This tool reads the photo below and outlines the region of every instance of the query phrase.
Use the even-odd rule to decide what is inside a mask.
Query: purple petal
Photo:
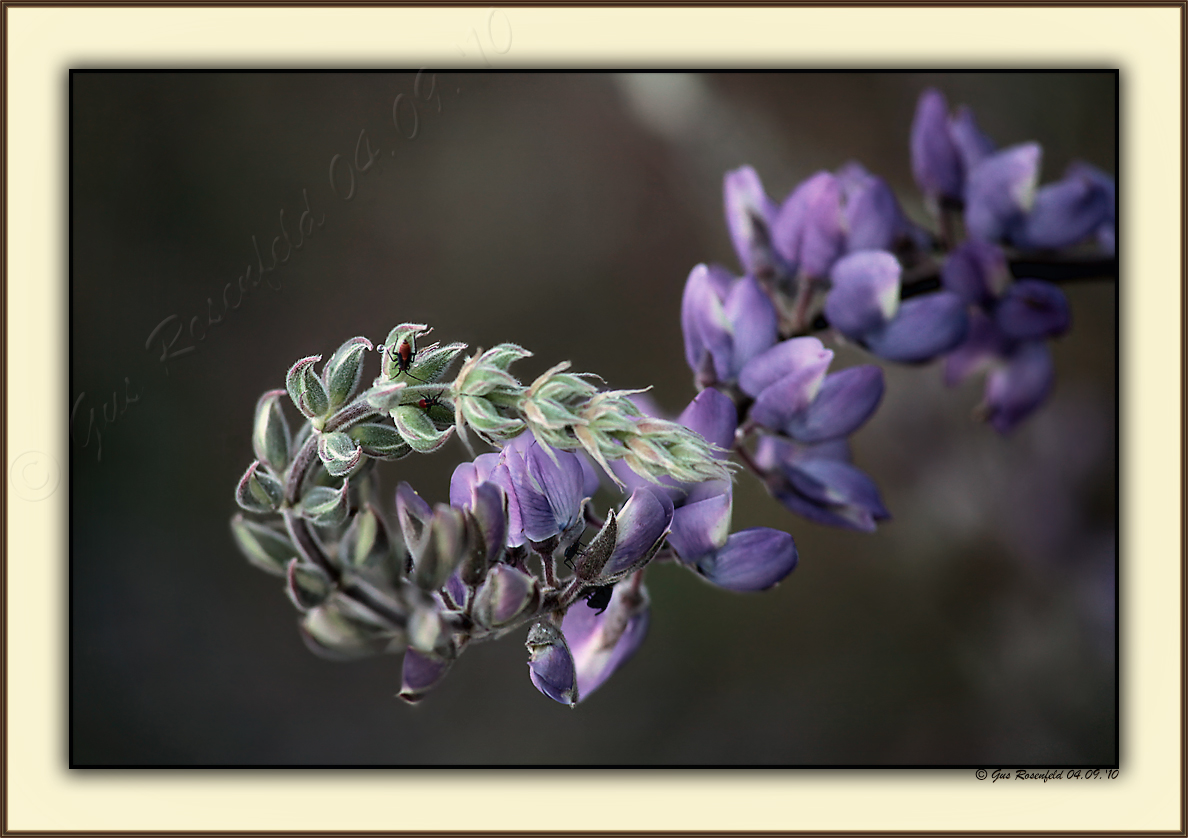
[[[468,508],[473,501],[473,492],[479,481],[477,477],[476,468],[474,462],[462,462],[455,469],[451,477],[450,488],[450,505],[459,508]]]
[[[718,284],[708,266],[700,264],[692,270],[687,280],[682,300],[681,320],[685,343],[686,359],[691,369],[696,373],[704,367],[704,357],[706,353],[712,356],[714,367],[720,380],[728,377],[733,344],[729,331],[730,327],[722,303],[724,296],[717,293]]]
[[[942,284],[945,289],[957,294],[968,303],[973,305],[986,306],[1001,295],[1011,280],[1004,252],[998,246],[980,240],[971,240],[964,243],[949,255],[942,268]]]
[[[630,593],[631,581],[626,581],[616,587],[606,611],[601,614],[579,602],[569,608],[562,623],[562,630],[574,659],[579,697],[583,702],[624,663],[633,656],[646,636],[649,620],[646,591]]]
[[[966,106],[960,106],[950,123],[950,136],[958,152],[963,171],[968,172],[984,159],[995,151],[995,144],[979,129],[971,109]]]
[[[999,433],[1006,434],[1038,407],[1050,392],[1054,378],[1054,370],[1050,352],[1046,344],[1038,342],[1024,344],[1004,367],[992,371],[987,378],[984,405],[988,421]]]
[[[952,349],[963,341],[968,331],[968,319],[965,302],[957,295],[946,290],[903,301],[896,317],[883,328],[865,336],[865,342],[872,352],[885,359],[905,363],[923,362]]]
[[[723,546],[729,535],[732,511],[732,496],[729,491],[710,498],[682,506],[674,511],[672,522],[672,531],[668,537],[668,542],[685,563],[694,563],[702,556]]]
[[[793,539],[788,533],[768,528],[755,528],[733,533],[723,548],[702,558],[698,563],[697,571],[714,584],[733,591],[756,591],[768,589],[784,579],[796,566],[798,557]]]
[[[1032,340],[1059,335],[1068,329],[1071,315],[1067,298],[1061,289],[1049,282],[1031,279],[1022,279],[1012,285],[995,310],[995,322],[1004,335],[1015,340]]]
[[[888,518],[889,514],[883,505],[876,485],[865,473],[853,465],[835,460],[810,459],[787,471],[789,481],[798,493],[810,500],[827,507],[852,507],[866,513],[874,520]]]
[[[855,338],[881,326],[894,316],[899,304],[901,269],[898,261],[888,251],[870,250],[848,254],[836,263],[831,273],[832,287],[826,300],[825,313],[831,324],[845,335]]]
[[[995,360],[1005,354],[1008,349],[1008,343],[991,318],[979,310],[974,310],[970,315],[970,327],[965,341],[945,357],[944,382],[949,386],[954,386],[974,373],[988,369]]]
[[[826,506],[810,500],[787,486],[781,489],[773,490],[772,494],[778,500],[791,512],[806,519],[822,525],[872,533],[878,526],[870,513],[861,509],[842,506],[838,507]]]
[[[514,488],[520,520],[520,533],[509,532],[509,545],[517,537],[534,541],[541,541],[560,532],[548,499],[540,488],[531,478],[526,456],[522,451],[513,450],[510,446],[503,451]]]
[[[876,365],[860,365],[826,376],[817,396],[805,410],[791,417],[784,429],[788,435],[803,443],[816,443],[847,436],[867,421],[877,408],[884,391],[883,371]]]
[[[497,558],[508,537],[508,517],[505,513],[505,500],[510,511],[510,499],[506,498],[504,491],[495,482],[487,481],[474,488],[472,509],[475,518],[478,522],[485,542],[484,546],[489,560]]]
[[[541,443],[530,447],[527,453],[529,474],[534,481],[534,485],[543,491],[551,509],[553,518],[559,532],[567,529],[581,516],[581,503],[584,497],[585,473],[577,456],[570,452],[552,450],[553,458]]]
[[[770,249],[770,228],[778,207],[766,194],[757,173],[749,165],[726,173],[724,180],[724,197],[726,221],[735,250],[746,273],[754,275],[765,266],[764,262]]]
[[[865,250],[889,250],[907,232],[910,226],[892,190],[882,178],[868,174],[848,190],[844,213],[847,229],[846,250],[850,252]]]
[[[425,656],[409,648],[404,655],[402,670],[402,686],[399,696],[408,703],[416,703],[443,679],[450,669],[450,663]]]
[[[749,276],[736,281],[728,296],[725,305],[725,315],[730,324],[730,331],[733,343],[733,351],[730,364],[730,379],[736,378],[742,367],[750,360],[776,343],[778,336],[778,315],[771,299],[754,278]]]
[[[777,344],[754,358],[744,367],[739,376],[739,386],[749,395],[756,397],[771,385],[791,374],[805,370],[819,370],[821,378],[833,357],[832,351],[825,349],[820,340],[812,337],[802,337],[787,340]]]
[[[1042,249],[1058,249],[1072,246],[1094,235],[1100,226],[1111,221],[1114,209],[1113,197],[1098,182],[1086,175],[1078,172],[1038,189],[1033,207],[1015,238],[1015,242],[1019,247]]]
[[[655,544],[666,535],[672,523],[674,512],[673,504],[665,493],[648,489],[637,489],[617,516],[617,530],[616,545],[603,570],[603,576],[612,577],[629,569],[648,553]]]
[[[733,447],[737,420],[737,409],[733,400],[715,388],[707,388],[697,395],[689,404],[677,419],[678,423],[699,434],[712,444],[729,451]]]
[[[831,173],[822,171],[816,174],[798,186],[781,208],[773,225],[772,236],[777,252],[808,276],[826,277],[830,267],[842,252],[844,245],[844,233],[841,220],[841,195],[839,182]]]
[[[911,128],[910,143],[912,169],[914,177],[920,189],[928,195],[958,199],[962,196],[962,170],[959,152],[951,135],[947,100],[938,90],[928,89],[921,94]]]
[[[1042,148],[1037,143],[1026,143],[1007,148],[986,158],[970,171],[967,184],[965,217],[967,232],[971,237],[988,241],[999,241],[1017,228],[1034,202]]]
[[[506,564],[497,564],[491,569],[476,596],[473,610],[476,618],[482,625],[489,627],[497,627],[508,623],[520,614],[531,601],[535,590],[535,582],[532,577]]]

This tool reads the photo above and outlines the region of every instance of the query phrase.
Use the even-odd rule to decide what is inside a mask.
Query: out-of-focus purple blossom
[[[799,185],[780,207],[772,226],[772,240],[778,253],[801,274],[808,277],[823,278],[827,276],[833,263],[845,250],[845,231],[843,225],[841,207],[841,185],[833,174],[822,170]]]
[[[947,101],[942,93],[935,89],[927,89],[920,96],[911,129],[910,142],[912,169],[915,180],[922,191],[934,200],[961,201],[966,197],[967,178],[972,170],[994,151],[995,145],[979,128],[970,109],[963,105],[951,118]]]
[[[1051,390],[1054,378],[1054,370],[1050,350],[1044,342],[1035,341],[1022,344],[1006,359],[1004,364],[993,369],[988,375],[982,408],[988,421],[1000,433],[1006,434],[1037,408],[1047,397]]]
[[[1036,189],[1042,152],[1037,143],[1024,143],[1004,149],[985,158],[970,171],[967,179],[965,217],[966,230],[970,237],[992,242],[1004,240],[1020,229],[1036,198]]]
[[[999,301],[994,313],[996,324],[1006,338],[1019,341],[1037,340],[1062,334],[1068,329],[1071,315],[1067,297],[1059,288],[1051,283],[1034,279],[1020,279],[1010,286]]]
[[[529,654],[530,679],[540,692],[557,702],[572,706],[578,702],[579,696],[574,659],[561,630],[548,621],[541,621],[533,625],[529,632],[526,643]]]
[[[920,96],[911,128],[910,139],[911,160],[913,175],[920,189],[927,195],[937,198],[961,199],[963,193],[963,169],[959,152],[951,134],[948,103],[943,94],[935,89],[927,89]]]
[[[616,585],[607,608],[601,613],[579,602],[569,608],[560,627],[571,652],[575,668],[579,700],[584,701],[615,671],[637,651],[646,635],[649,622],[648,599],[646,591],[642,586],[636,587],[632,580],[627,580]]]
[[[878,356],[897,362],[916,363],[927,361],[954,348],[964,339],[968,326],[964,300],[956,294],[944,291],[899,302],[901,268],[896,258],[886,251],[860,251],[846,256],[835,265],[831,275],[832,287],[826,300],[825,313],[832,325],[849,338],[862,344]]]
[[[803,337],[782,342],[751,362],[740,378],[742,390],[756,399],[748,414],[751,422],[805,442],[815,442],[847,436],[867,421],[877,407],[883,392],[883,373],[877,366],[865,365],[825,375],[834,353],[825,349],[817,338]]]
[[[1062,180],[1042,186],[1038,191],[1030,213],[1011,239],[1016,246],[1029,249],[1058,249],[1075,245],[1093,236],[1107,253],[1113,254],[1115,234],[1115,181],[1103,172],[1083,163],[1073,163]]]
[[[732,381],[750,359],[773,344],[778,336],[778,316],[771,300],[753,277],[734,278],[723,268],[703,265],[695,266],[687,281],[682,301],[681,320],[685,343],[686,359],[701,385]]]
[[[727,173],[724,178],[724,199],[726,220],[733,244],[745,274],[763,279],[787,272],[788,267],[774,249],[771,230],[779,208],[767,195],[755,170],[748,165]]]
[[[755,463],[766,473],[769,491],[791,511],[818,523],[863,531],[875,531],[876,522],[890,517],[881,500],[876,486],[866,474],[851,464],[848,441],[841,439],[814,445],[803,445],[770,436],[761,438],[754,455]]]
[[[843,215],[845,226],[845,252],[865,250],[895,250],[910,241],[921,247],[927,243],[927,234],[908,219],[889,185],[881,178],[871,174],[857,162],[851,162],[838,171],[837,176],[844,200]]]
[[[950,253],[944,263],[941,274],[942,284],[946,290],[956,293],[967,303],[977,306],[987,306],[1001,296],[1012,280],[1004,253],[998,246],[980,240],[969,240]]]
[[[966,340],[948,355],[945,366],[945,382],[951,386],[978,372],[988,371],[981,413],[999,433],[1008,433],[1040,405],[1050,392],[1054,378],[1051,354],[1044,341],[1066,332],[1070,321],[1070,310],[1066,296],[1057,286],[1041,280],[1021,279],[1003,287],[994,277],[1006,274],[1005,257],[997,247],[985,243],[969,242],[950,255],[942,273],[945,287],[957,289],[971,305],[969,330]]]

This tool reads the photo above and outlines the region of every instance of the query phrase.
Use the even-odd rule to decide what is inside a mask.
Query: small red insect
[[[417,376],[412,376],[409,370],[416,354],[411,345],[407,340],[402,340],[394,351],[389,350],[393,359],[397,365],[397,374],[403,373],[409,377],[419,381],[425,381]]]
[[[441,394],[437,394],[426,398],[421,398],[417,403],[418,407],[423,410],[427,410],[432,407],[441,405]]]

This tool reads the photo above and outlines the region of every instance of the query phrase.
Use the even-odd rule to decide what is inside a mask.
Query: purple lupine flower
[[[1022,344],[1005,359],[1005,363],[992,370],[987,377],[983,404],[981,408],[990,424],[1000,433],[1008,433],[1037,408],[1049,396],[1054,378],[1054,369],[1050,351],[1045,342],[1031,341]]]
[[[630,580],[624,580],[615,587],[608,605],[602,613],[578,603],[569,608],[563,620],[561,629],[570,650],[575,668],[578,699],[584,701],[636,652],[646,636],[649,620],[647,590]]]
[[[674,508],[668,542],[680,562],[717,586],[738,591],[763,590],[784,579],[796,566],[797,554],[791,535],[769,528],[756,528],[729,534],[732,511],[732,484],[729,480],[708,481],[697,484],[681,484],[671,480],[661,480],[661,486],[649,486],[617,462],[611,466],[624,482],[670,498]],[[714,388],[705,389],[687,406],[677,421],[724,449],[732,446],[737,422],[737,411],[732,400]]]
[[[410,648],[405,651],[402,667],[402,686],[398,696],[409,704],[417,703],[446,676],[451,666],[450,661],[429,657]]]
[[[802,442],[811,443],[848,436],[869,419],[883,396],[883,377],[881,369],[873,365],[863,365],[826,375],[833,356],[817,338],[801,337],[782,342],[751,362],[740,377],[740,388],[756,399],[749,412],[749,421],[774,431],[778,431]]]
[[[945,382],[951,386],[980,371],[989,371],[980,412],[998,432],[1007,434],[1042,403],[1051,390],[1055,372],[1045,341],[1068,330],[1071,314],[1066,296],[1056,285],[1036,279],[1021,279],[1004,286],[1001,277],[1006,274],[1004,254],[995,246],[971,240],[951,254],[942,271],[942,280],[946,288],[956,289],[971,304],[970,327],[966,340],[948,355],[945,366]]]
[[[505,445],[502,454],[514,488],[514,496],[519,508],[523,539],[540,542],[584,525],[583,501],[597,491],[597,476],[582,457],[572,452],[549,449],[526,432]],[[509,541],[515,537],[509,530]]]
[[[960,296],[947,290],[899,302],[900,265],[895,257],[885,251],[858,251],[838,261],[831,274],[832,287],[826,300],[825,314],[838,331],[861,344],[880,357],[903,363],[925,362],[954,348],[965,338],[968,325],[965,303]]]
[[[778,207],[767,195],[755,170],[748,165],[725,174],[723,191],[727,225],[735,249],[745,273],[754,277],[764,279],[788,273],[788,267],[774,249],[771,231]]]
[[[908,219],[892,190],[885,180],[870,173],[858,163],[852,161],[837,172],[844,200],[843,215],[846,230],[845,251],[852,252],[862,250],[892,250],[910,242],[922,247],[927,241],[927,234]]]
[[[911,129],[910,144],[913,175],[921,190],[934,200],[960,201],[965,199],[968,174],[995,150],[994,144],[978,127],[971,110],[963,105],[954,116],[950,118],[947,100],[937,89],[927,89],[919,98]]]
[[[772,224],[772,240],[777,252],[803,276],[818,278],[826,277],[832,264],[845,250],[845,236],[841,207],[841,185],[833,174],[822,170],[797,186],[781,206]]]
[[[702,385],[734,380],[744,365],[753,357],[774,344],[778,336],[778,316],[771,300],[753,277],[734,278],[723,267],[702,265],[695,266],[688,278],[682,301],[681,321],[685,339],[686,359]]]
[[[945,289],[957,294],[970,305],[985,307],[1001,296],[1011,281],[1011,276],[1004,253],[998,246],[978,240],[969,240],[950,253],[943,264],[941,273],[942,285]]]
[[[877,487],[866,474],[851,464],[848,443],[844,438],[813,445],[804,445],[765,435],[760,441],[754,456],[756,463],[766,472],[769,491],[790,510],[817,523],[869,532],[875,530],[876,522],[890,517],[881,500]]]
[[[1033,207],[1020,227],[1012,237],[1013,243],[1022,248],[1039,249],[1059,249],[1077,244],[1091,237],[1096,238],[1103,249],[1110,254],[1114,253],[1115,203],[1116,192],[1113,178],[1085,163],[1073,163],[1068,169],[1063,179],[1043,186],[1037,191]]]
[[[966,189],[965,224],[969,237],[996,242],[1015,234],[1021,227],[1036,198],[1036,189],[1042,152],[1037,143],[1025,143],[1013,146],[986,157],[969,172]]]

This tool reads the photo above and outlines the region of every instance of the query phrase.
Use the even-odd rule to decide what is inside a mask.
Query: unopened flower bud
[[[300,507],[302,516],[316,525],[325,527],[336,526],[345,522],[349,511],[347,491],[349,481],[344,480],[342,486],[337,490],[321,486],[312,487],[301,500]]]
[[[394,641],[403,641],[393,629],[386,632],[372,628],[345,614],[339,606],[344,600],[332,597],[325,602],[307,612],[300,623],[303,638],[310,649],[320,656],[335,660],[355,660],[384,652]]]
[[[357,442],[365,455],[384,460],[396,460],[411,453],[411,448],[397,430],[390,425],[378,423],[363,423],[352,427],[347,431],[348,435]]]
[[[440,503],[435,509],[420,554],[414,556],[413,580],[423,590],[432,592],[442,587],[469,550],[469,540],[463,512]]]
[[[291,438],[287,421],[278,401],[285,394],[285,390],[273,390],[263,394],[257,404],[252,436],[253,448],[257,458],[278,474],[282,472],[288,462],[290,455]]]
[[[297,361],[290,369],[286,378],[286,389],[295,406],[309,419],[316,419],[325,415],[330,409],[329,395],[321,378],[313,370],[314,364],[321,360],[321,356],[310,356]]]
[[[495,628],[509,623],[535,606],[539,592],[534,578],[506,564],[499,564],[492,568],[478,592],[472,609],[472,614],[476,622],[485,628]]]
[[[546,696],[564,705],[575,706],[579,699],[574,660],[561,631],[550,622],[542,621],[533,625],[529,632],[526,643],[529,654],[530,677],[534,685]]]
[[[439,659],[450,659],[453,655],[453,645],[450,631],[438,612],[432,608],[419,608],[409,617],[407,640],[409,648],[415,650],[421,654]]]
[[[267,526],[246,519],[238,513],[232,520],[231,524],[234,537],[239,547],[252,565],[273,575],[285,576],[287,563],[298,555],[298,551],[286,535]]]
[[[341,477],[350,473],[364,460],[364,454],[356,440],[344,432],[333,432],[319,436],[318,444],[318,455],[331,476]]]
[[[415,562],[423,551],[428,537],[428,527],[433,515],[432,509],[407,482],[401,482],[397,488],[396,501],[398,520],[405,542]]]
[[[361,379],[363,355],[365,350],[371,350],[373,346],[369,340],[363,337],[354,337],[340,346],[326,364],[323,373],[323,379],[328,395],[330,408],[335,409],[345,403],[355,391]]]
[[[283,501],[283,487],[279,480],[267,471],[260,468],[260,461],[254,461],[237,486],[236,499],[239,505],[247,511],[261,514],[273,512],[279,508]]]
[[[291,601],[300,611],[305,612],[319,605],[327,599],[333,588],[333,583],[329,576],[319,567],[294,559],[288,563],[286,591]]]
[[[454,428],[451,426],[440,432],[425,411],[414,405],[404,405],[391,409],[391,415],[401,436],[410,447],[419,453],[430,453],[437,450],[445,444],[452,435]]]
[[[355,515],[339,542],[338,551],[341,562],[346,566],[358,568],[382,566],[392,553],[392,543],[385,524],[382,518],[370,504]]]

